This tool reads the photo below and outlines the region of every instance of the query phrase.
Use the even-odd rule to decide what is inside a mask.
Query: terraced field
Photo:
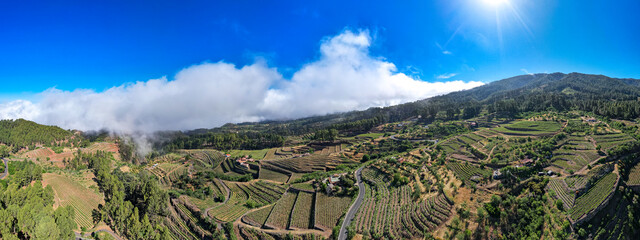
[[[84,187],[72,179],[65,176],[51,173],[45,173],[43,176],[43,186],[50,186],[53,188],[55,195],[54,199],[55,203],[55,206],[72,206],[75,211],[75,221],[78,225],[78,230],[82,227],[89,229],[93,228],[92,217],[92,210],[97,209],[99,204],[104,204],[104,200],[103,197],[92,190]]]
[[[635,186],[640,185],[640,164],[637,164],[630,170],[627,182],[627,185],[631,186]]]
[[[593,139],[596,141],[597,145],[601,147],[602,150],[606,150],[615,147],[615,146],[629,142],[636,141],[636,140],[626,134],[622,133],[609,133],[611,134],[597,135],[593,135]]]
[[[284,187],[280,186],[270,183],[262,181],[257,181],[249,184],[243,183],[235,183],[236,186],[250,199],[262,205],[270,204],[276,202],[282,196],[286,189]]]
[[[265,223],[265,228],[283,229],[287,229],[291,215],[292,210],[297,198],[298,194],[295,192],[287,192],[276,204],[270,214]]]
[[[270,161],[263,163],[263,167],[266,165],[271,165],[278,168],[291,172],[302,173],[307,173],[317,171],[323,171],[332,169],[343,162],[341,159],[335,156],[322,154],[313,154],[313,155],[295,158],[286,159]]]
[[[565,179],[551,179],[549,182],[549,189],[553,190],[555,193],[555,197],[563,202],[564,208],[565,209],[569,209],[573,206],[575,198],[575,194],[569,189],[564,180]]]
[[[445,164],[449,169],[453,171],[457,177],[464,181],[473,181],[472,177],[476,176],[482,179],[490,177],[492,173],[490,169],[482,169],[475,165],[469,163],[449,162]]]
[[[506,135],[521,136],[535,136],[546,135],[551,134],[560,130],[562,126],[560,123],[552,121],[515,121],[515,122],[493,129],[496,131]]]
[[[294,206],[292,214],[289,229],[308,229],[313,228],[313,224],[311,223],[313,211],[314,194],[305,192],[299,192]]]
[[[269,216],[269,215],[272,210],[274,205],[270,205],[272,206],[265,207],[249,213],[247,214],[242,218],[243,222],[256,227],[262,227],[266,221]]]
[[[354,220],[352,226],[358,233],[365,234],[376,234],[386,236],[392,239],[407,239],[422,238],[425,232],[433,231],[449,218],[451,214],[452,202],[442,194],[428,198],[427,200],[416,202],[412,201],[410,195],[411,190],[409,186],[387,189],[379,184],[372,193],[367,195]],[[381,196],[379,198],[372,196]]]
[[[574,207],[569,210],[569,212],[571,219],[576,220],[582,217],[586,214],[595,209],[611,195],[614,190],[618,175],[614,173],[609,173],[596,182],[588,191],[588,192],[577,198],[575,201]]]
[[[351,198],[347,197],[343,197],[329,196],[321,193],[317,193],[315,197],[316,198],[315,203],[314,220],[315,218],[314,227],[316,228],[328,230],[337,225],[338,221],[342,215],[344,215],[351,203]]]
[[[224,184],[228,186],[231,191],[231,196],[226,203],[216,207],[208,211],[209,216],[219,221],[226,222],[233,221],[238,218],[249,210],[245,205],[247,200],[249,199],[246,193],[238,187],[236,183],[230,182],[225,181]]]
[[[270,167],[262,167],[260,170],[259,175],[259,179],[263,179],[270,180],[278,182],[286,183],[290,177],[292,173],[285,170],[275,171],[268,168]],[[272,168],[277,168],[273,166],[272,166]]]

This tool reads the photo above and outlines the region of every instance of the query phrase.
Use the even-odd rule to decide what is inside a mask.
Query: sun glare
[[[508,0],[482,0],[484,3],[490,6],[497,6],[508,3]]]

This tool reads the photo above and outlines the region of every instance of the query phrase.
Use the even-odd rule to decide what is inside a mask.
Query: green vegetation
[[[72,206],[62,207],[58,207],[55,211],[53,210],[54,196],[54,190],[49,186],[44,189],[41,182],[42,176],[42,168],[32,162],[25,161],[16,163],[17,169],[7,180],[5,185],[0,185],[0,196],[4,196],[0,199],[0,214],[3,224],[0,224],[0,238],[5,239],[70,239],[74,237],[73,231],[77,226],[74,220],[75,212]],[[35,180],[35,184],[31,185],[29,183]]]

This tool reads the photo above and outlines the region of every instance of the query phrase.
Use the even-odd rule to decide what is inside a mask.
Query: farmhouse
[[[500,179],[504,176],[503,175],[499,169],[498,170],[494,170],[493,173],[493,178],[496,179]]]
[[[247,157],[249,156],[245,156],[245,157],[240,158],[236,160],[237,164],[248,169],[250,169],[250,165],[246,162],[254,162],[254,159],[250,158]]]

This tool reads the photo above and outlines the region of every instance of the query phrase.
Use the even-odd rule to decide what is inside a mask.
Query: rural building
[[[494,170],[493,173],[493,178],[496,179],[500,179],[504,176],[503,175],[499,169],[498,170]]]

